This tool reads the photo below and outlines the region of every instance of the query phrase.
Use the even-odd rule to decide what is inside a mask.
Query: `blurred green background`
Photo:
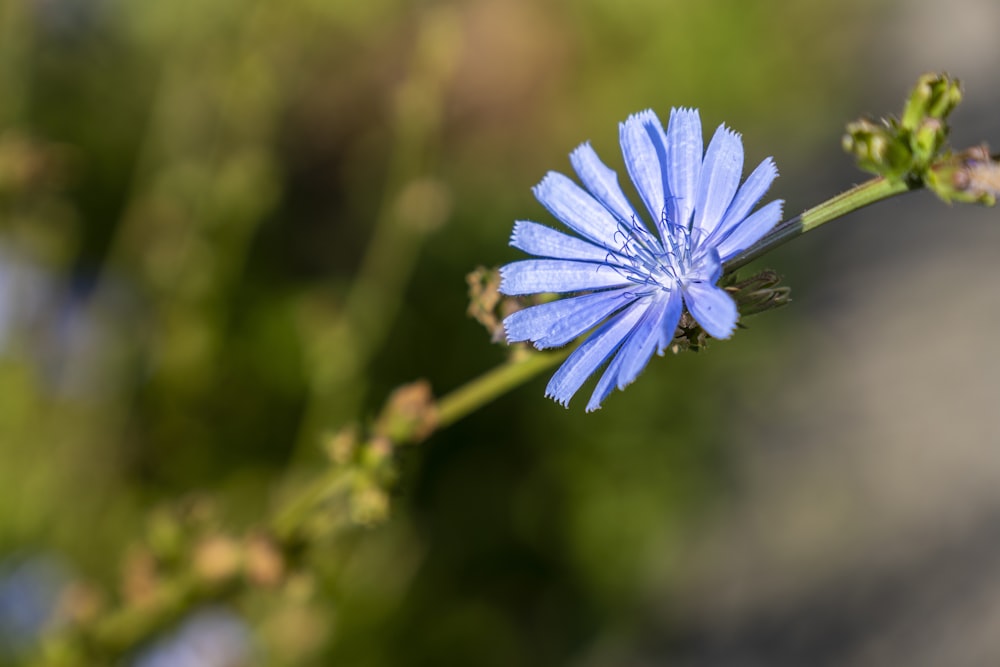
[[[503,361],[505,354],[466,313],[466,272],[516,258],[506,242],[514,219],[550,220],[529,190],[549,170],[569,171],[568,151],[586,139],[620,172],[616,122],[645,107],[699,106],[707,132],[723,121],[743,134],[749,164],[773,154],[782,174],[773,191],[791,215],[862,179],[838,148],[844,121],[896,110],[918,73],[943,68],[969,82],[970,101],[956,117],[960,146],[996,136],[996,47],[982,27],[1000,21],[991,2],[955,2],[944,18],[924,2],[473,0],[462,2],[275,0],[0,0],[0,545],[8,579],[39,557],[63,574],[116,586],[125,547],[143,533],[149,510],[170,499],[208,491],[234,531],[263,515],[287,469],[320,468],[322,437],[348,421],[371,419],[394,386],[425,377],[440,395]],[[928,654],[918,641],[969,588],[963,581],[914,601],[932,574],[996,551],[996,540],[966,544],[1000,505],[994,492],[997,382],[982,338],[1000,314],[996,297],[955,286],[989,282],[955,268],[987,264],[998,237],[991,214],[939,207],[929,199],[887,204],[794,243],[765,260],[793,285],[793,306],[749,321],[749,330],[703,354],[656,359],[636,384],[591,415],[544,400],[541,377],[403,455],[391,520],[331,547],[313,589],[298,604],[256,598],[230,610],[249,626],[254,647],[237,664],[458,665],[607,665],[988,664],[1000,651],[996,638],[948,630],[934,646],[979,652]],[[946,320],[927,309],[958,291],[967,301]],[[943,393],[964,406],[976,395],[984,409],[958,414],[940,403]],[[3,629],[11,660],[31,626]],[[998,596],[982,600],[977,618],[995,620]],[[903,389],[936,384],[924,404]],[[916,318],[879,328],[897,310]]]

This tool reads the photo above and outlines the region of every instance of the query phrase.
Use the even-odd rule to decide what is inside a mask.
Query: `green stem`
[[[436,403],[435,429],[442,429],[451,425],[566,358],[573,346],[551,352],[534,352],[518,351],[511,359],[440,398]],[[339,466],[331,466],[328,470],[316,478],[286,502],[271,523],[271,529],[280,542],[289,543],[297,539],[315,508],[339,491],[349,487],[351,475]],[[418,442],[428,435],[419,419],[393,436],[394,446]]]
[[[506,363],[493,369],[444,396],[437,402],[437,428],[447,427],[545,370],[564,360],[573,348],[568,347],[558,351],[541,353],[535,352],[516,356]]]
[[[733,258],[725,266],[725,272],[729,273],[745,265],[776,247],[827,222],[879,201],[922,187],[919,181],[889,179],[878,177],[856,186],[780,224],[759,242]]]

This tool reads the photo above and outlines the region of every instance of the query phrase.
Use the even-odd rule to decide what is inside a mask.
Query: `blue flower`
[[[633,381],[656,351],[661,355],[671,344],[684,308],[713,338],[726,339],[733,333],[739,315],[735,301],[717,284],[725,262],[762,238],[781,218],[782,200],[773,201],[751,213],[778,174],[771,158],[764,159],[741,186],[744,152],[740,135],[721,125],[705,151],[697,109],[672,109],[666,132],[653,111],[638,112],[620,125],[620,142],[628,174],[656,225],[652,230],[622,192],[615,172],[602,163],[588,142],[580,145],[569,157],[586,190],[561,173],[551,172],[533,189],[538,200],[576,235],[567,234],[534,222],[517,221],[510,244],[538,258],[513,262],[502,267],[500,291],[510,296],[543,293],[578,294],[518,311],[503,320],[509,342],[530,341],[539,349],[562,346],[595,329],[552,376],[545,394],[564,406],[597,369],[611,358],[586,407],[595,411],[616,385],[620,390]]]

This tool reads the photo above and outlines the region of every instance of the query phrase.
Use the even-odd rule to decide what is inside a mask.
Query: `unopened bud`
[[[260,534],[250,538],[247,543],[244,565],[247,577],[256,584],[262,586],[274,586],[281,582],[285,574],[285,559],[274,542]]]
[[[465,277],[468,285],[469,303],[467,314],[475,319],[487,329],[491,337],[491,341],[497,343],[505,341],[505,332],[501,321],[502,317],[498,312],[503,298],[499,291],[500,275],[497,269],[488,269],[484,267],[479,267]]]
[[[750,277],[724,287],[737,303],[741,316],[746,316],[778,308],[790,302],[790,288],[779,285],[781,278],[776,272],[770,269],[766,269]]]
[[[420,380],[399,387],[391,393],[379,417],[376,421],[373,431],[376,435],[387,438],[394,443],[417,442],[423,440],[437,427],[437,406],[429,383],[425,380]]]
[[[929,73],[921,76],[911,93],[906,104],[901,122],[903,128],[912,131],[916,131],[924,120],[930,118],[941,120],[945,119],[961,101],[962,97],[960,82],[943,74]]]
[[[324,443],[324,450],[332,462],[338,465],[346,465],[354,455],[357,449],[358,441],[357,427],[349,426],[342,429],[336,433],[327,437]]]
[[[944,148],[947,137],[947,127],[942,121],[935,118],[925,118],[914,132],[911,138],[911,147],[916,165],[926,165]]]
[[[242,557],[239,545],[231,538],[224,536],[219,535],[208,537],[196,546],[193,556],[193,568],[204,579],[211,582],[220,582],[234,575],[239,568]]]
[[[928,173],[930,165],[948,156],[946,141],[949,133],[946,118],[962,99],[960,84],[946,75],[926,74],[919,79],[907,100],[901,119],[887,118],[880,124],[864,119],[849,124],[843,142],[845,150],[854,155],[860,168],[891,180],[929,181]]]
[[[353,492],[351,511],[352,519],[357,523],[364,525],[371,525],[385,520],[389,514],[390,504],[388,494],[382,489],[370,484],[362,484]]]
[[[901,177],[909,171],[912,161],[912,155],[908,146],[897,136],[898,128],[890,125],[879,125],[865,118],[847,125],[847,133],[844,137],[842,143],[844,150],[854,155],[859,167],[872,173],[889,177]]]
[[[934,166],[929,172],[926,180],[927,186],[946,202],[956,201],[964,203],[976,203],[989,206],[995,205],[1000,192],[1000,161],[991,156],[988,149],[984,144],[954,155],[951,159]]]

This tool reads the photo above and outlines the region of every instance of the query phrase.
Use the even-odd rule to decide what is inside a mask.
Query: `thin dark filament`
[[[657,252],[659,245],[642,224],[634,219],[630,222],[620,220],[613,239],[621,245],[615,254],[609,252],[605,260],[606,264],[613,268],[622,260],[628,263],[629,267],[620,267],[629,269],[638,276],[645,276],[643,283],[648,282],[648,277],[663,264],[658,258],[662,255]],[[636,282],[633,277],[627,276],[619,271],[619,273],[631,281]],[[650,247],[650,243],[654,243],[656,247]]]
[[[702,230],[692,230],[682,224],[672,222],[664,211],[660,226],[667,244],[661,243],[635,216],[631,221],[620,220],[613,238],[618,247],[617,251],[609,251],[602,266],[606,266],[631,283],[653,288],[636,292],[636,296],[647,296],[661,289],[671,289],[687,275],[693,263],[692,255],[698,246],[697,240]]]

